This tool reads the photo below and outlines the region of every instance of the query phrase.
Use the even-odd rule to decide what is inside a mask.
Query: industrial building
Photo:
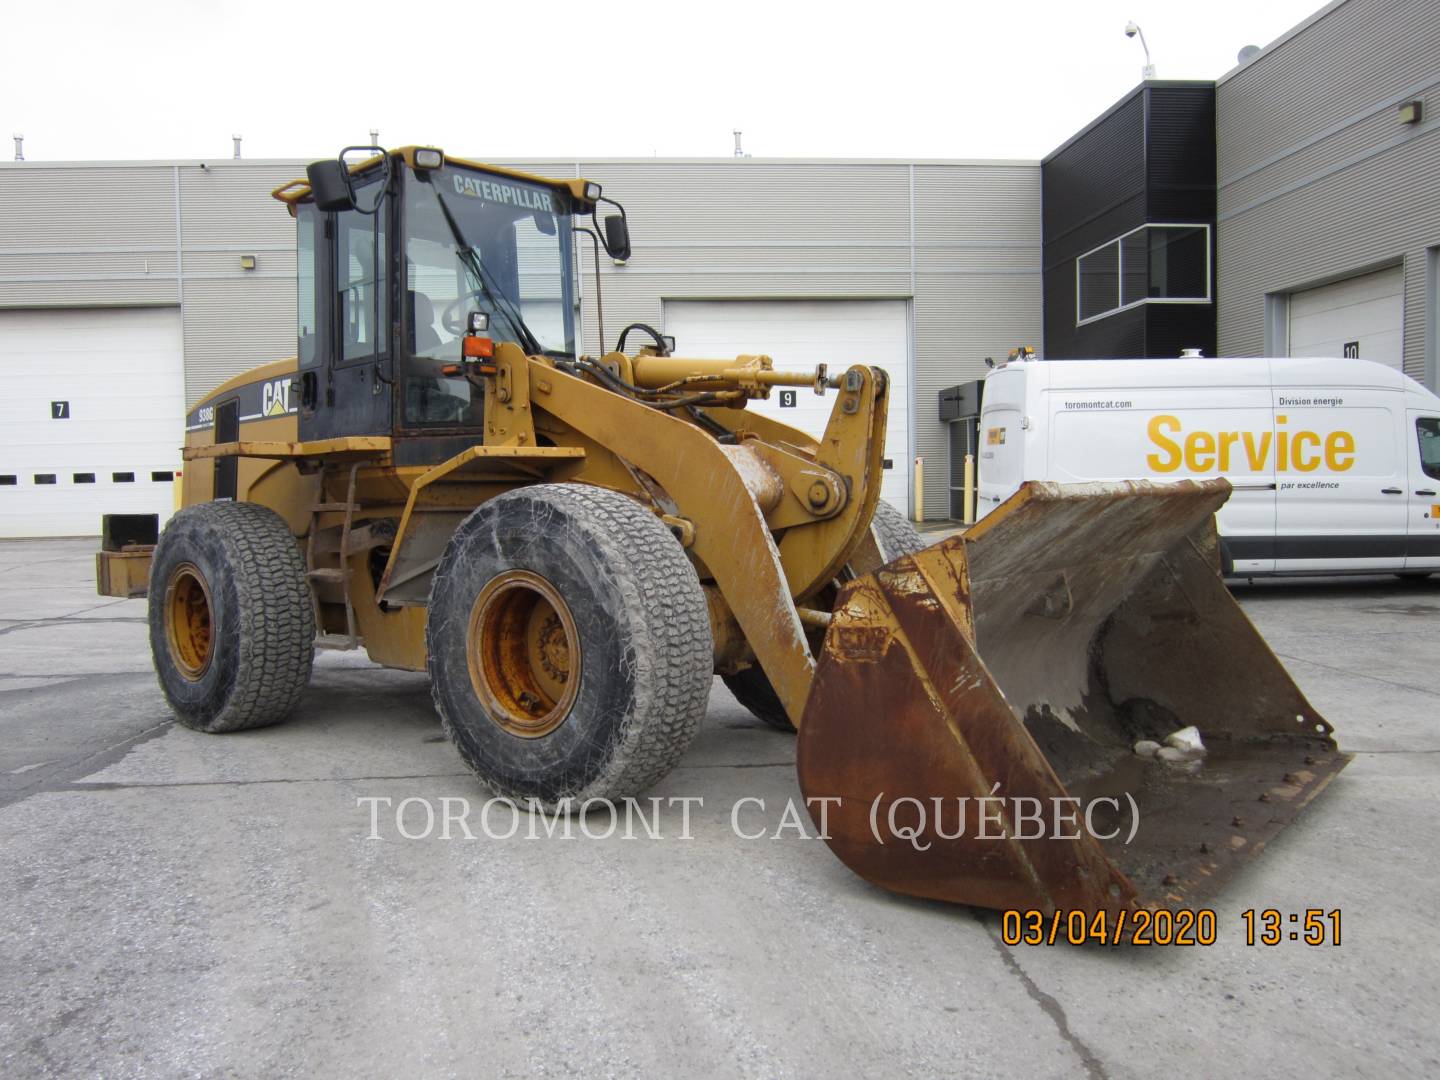
[[[595,179],[626,206],[634,239],[634,254],[624,266],[600,256],[607,347],[626,323],[642,320],[676,336],[683,354],[714,356],[767,352],[781,367],[864,362],[885,366],[893,381],[885,496],[908,510],[914,457],[935,461],[938,483],[925,489],[926,513],[935,518],[949,514],[943,471],[948,436],[935,407],[939,389],[984,373],[984,358],[1041,338],[1039,172],[1034,161],[766,161],[744,158],[715,160],[500,161],[528,172]],[[97,512],[168,512],[184,410],[233,373],[295,352],[295,224],[269,191],[303,173],[304,161],[223,160],[218,162],[13,164],[0,168],[0,204],[17,223],[0,255],[0,351],[7,388],[0,451],[0,517],[7,535],[52,535],[94,531]],[[578,291],[584,351],[600,352],[593,255],[581,237]],[[793,393],[765,404],[804,427],[831,401]]]
[[[1430,0],[1337,0],[1215,82],[1145,82],[1042,161],[945,160],[565,159],[495,162],[530,172],[595,179],[627,207],[635,249],[624,265],[599,258],[607,347],[624,324],[643,320],[676,337],[682,355],[770,354],[781,367],[866,362],[887,368],[893,387],[885,496],[907,512],[932,519],[953,516],[962,440],[940,414],[939,393],[983,377],[987,361],[1027,343],[1049,356],[1172,356],[1185,347],[1223,355],[1350,354],[1391,364],[1436,387],[1440,273],[1440,9]],[[295,352],[295,240],[293,222],[269,191],[303,173],[304,160],[201,161],[0,164],[0,420],[0,537],[95,533],[100,512],[169,512],[184,410],[233,373]],[[577,291],[584,351],[600,352],[594,254],[580,237]],[[803,393],[777,395],[763,406],[799,426],[813,426],[830,403]],[[488,161],[484,148],[457,145],[446,150]]]

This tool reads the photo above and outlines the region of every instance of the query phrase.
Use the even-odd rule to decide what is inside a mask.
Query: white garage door
[[[101,513],[158,513],[163,521],[173,511],[173,474],[180,466],[184,408],[179,309],[171,308],[0,311],[0,530],[0,537],[99,535]]]
[[[858,363],[884,368],[890,377],[886,459],[882,496],[902,512],[907,512],[911,475],[908,439],[907,307],[905,301],[665,301],[665,333],[675,336],[678,356],[726,358],[744,354],[770,355],[778,368],[805,371],[825,362],[834,374]],[[768,401],[751,402],[749,407],[816,436],[821,435],[836,399],[832,392],[820,397],[808,388],[797,388],[793,406],[786,406],[779,390],[773,390]]]
[[[1401,369],[1403,362],[1403,270],[1398,267],[1292,294],[1290,304],[1290,355],[1336,357],[1352,355]]]

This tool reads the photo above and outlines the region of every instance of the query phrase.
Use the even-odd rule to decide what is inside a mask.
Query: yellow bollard
[[[924,521],[923,479],[923,457],[918,456],[914,459],[913,482],[913,521],[918,522]]]
[[[973,454],[966,454],[964,458],[963,489],[963,504],[962,523],[970,526],[975,520],[975,502],[976,488],[975,463]]]

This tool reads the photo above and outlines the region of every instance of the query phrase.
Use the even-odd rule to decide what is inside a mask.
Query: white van
[[[1130,479],[1169,480],[1225,476],[1236,489],[1217,517],[1226,572],[1238,575],[1386,572],[1422,574],[1440,571],[1440,398],[1397,370],[1357,359],[1297,358],[1023,361],[996,369],[986,378],[980,423],[979,512],[982,517],[1029,479],[1068,482]]]

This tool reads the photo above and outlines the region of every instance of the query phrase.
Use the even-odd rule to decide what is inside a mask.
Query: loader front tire
[[[284,720],[296,707],[310,676],[313,661],[315,628],[311,596],[299,547],[284,520],[272,510],[259,504],[227,501],[199,504],[182,509],[169,521],[155,549],[150,572],[148,624],[154,665],[165,696],[181,725],[207,733],[231,732],[266,726]]]
[[[546,484],[518,489],[496,497],[472,512],[451,537],[432,581],[426,632],[432,695],[446,732],[480,779],[498,795],[551,808],[639,794],[667,775],[688,749],[706,710],[714,666],[707,604],[695,570],[675,537],[653,513],[623,494],[581,484]]]
[[[757,663],[721,678],[735,699],[754,716],[771,728],[792,733],[796,730],[768,678]],[[871,529],[882,559],[882,564],[923,549],[925,545],[917,530],[903,514],[889,503],[882,500],[877,504],[872,520]]]

